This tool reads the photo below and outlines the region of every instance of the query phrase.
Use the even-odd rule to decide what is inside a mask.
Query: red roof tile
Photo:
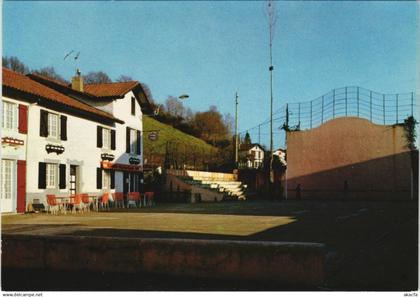
[[[53,79],[49,77],[34,73],[33,73],[26,75],[35,81],[54,89],[55,90],[59,91],[63,89],[68,91],[64,91],[65,95],[69,93],[76,93],[85,96],[89,97],[89,99],[95,99],[98,97],[91,94],[84,92],[79,91],[72,88],[71,84],[67,84],[63,82]]]
[[[94,84],[90,84],[84,85],[84,91],[98,97],[121,97],[125,95],[126,93],[130,91],[138,85],[139,85],[139,81],[129,81],[125,82],[108,83]]]
[[[67,106],[71,107],[94,114],[115,121],[122,122],[110,114],[85,103],[69,97],[50,88],[44,85],[37,82],[26,76],[15,72],[3,67],[3,83],[2,81],[3,87],[7,87],[41,97],[45,99],[63,104]]]

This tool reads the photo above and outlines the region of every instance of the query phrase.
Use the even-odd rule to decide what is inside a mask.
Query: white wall
[[[17,128],[15,131],[1,129],[1,137],[12,137],[24,141],[24,145],[14,146],[6,145],[2,145],[1,157],[4,159],[26,160],[26,151],[27,139],[27,135],[19,133]],[[28,106],[28,103],[16,100],[3,96],[3,100],[13,103],[17,104],[17,106],[20,104]],[[19,119],[19,110],[17,113],[17,119]],[[29,130],[29,124],[28,127]],[[0,120],[1,122],[1,117]]]
[[[31,105],[29,109],[29,118],[28,141],[29,145],[27,155],[27,203],[31,203],[33,198],[39,198],[41,202],[45,202],[45,193],[64,194],[69,194],[69,177],[70,165],[79,165],[79,188],[81,192],[90,193],[97,193],[101,191],[96,188],[96,168],[100,167],[101,157],[101,153],[108,152],[116,155],[114,151],[97,148],[97,126],[99,125],[110,129],[114,127],[101,124],[71,115],[61,113],[36,105]],[[66,189],[59,189],[57,184],[57,189],[38,189],[38,172],[39,162],[66,164]],[[67,115],[67,140],[65,141],[39,136],[40,122],[40,110],[42,109],[61,115]],[[58,156],[55,152],[49,153],[44,149],[47,144],[62,145],[66,151]]]
[[[114,163],[129,164],[129,157],[135,157],[141,160],[140,165],[143,165],[143,138],[141,142],[141,155],[126,153],[126,127],[142,131],[142,114],[140,106],[136,100],[136,116],[131,115],[131,97],[135,95],[131,91],[122,99],[117,99],[107,104],[110,106],[102,106],[103,109],[114,111],[114,117],[124,120],[125,124],[104,125],[93,121],[45,108],[36,104],[30,104],[28,110],[28,134],[24,147],[19,148],[17,152],[11,151],[20,159],[27,159],[27,203],[32,203],[34,199],[39,199],[41,203],[46,204],[46,193],[69,195],[70,165],[77,165],[79,169],[78,175],[79,181],[79,192],[100,194],[102,190],[96,189],[96,168],[100,167],[101,153],[109,153],[115,155]],[[66,164],[66,189],[59,189],[58,180],[56,189],[38,189],[38,172],[39,162]],[[67,141],[40,136],[40,109],[60,115],[67,115]],[[116,129],[116,150],[97,149],[97,125],[110,129]],[[54,152],[48,154],[45,148],[46,144],[61,145],[65,148],[64,153],[58,155]],[[123,172],[115,171],[115,191],[123,191]],[[28,148],[26,153],[26,143],[28,143]],[[15,137],[21,139],[23,137]]]
[[[140,165],[143,165],[143,132],[142,113],[141,108],[139,104],[136,99],[135,111],[135,115],[131,115],[131,97],[134,97],[132,90],[125,95],[124,99],[116,99],[113,103],[114,117],[123,120],[126,124],[117,124],[117,130],[116,134],[117,142],[117,150],[119,153],[118,163],[129,164],[129,158],[132,157],[138,158],[141,160]],[[141,155],[133,154],[126,154],[126,129],[127,125],[130,128],[135,129],[141,131]]]
[[[27,136],[27,134],[22,134],[18,132],[18,124],[16,130],[1,129],[1,137],[10,137],[24,141],[24,145],[13,146],[6,144],[1,144],[1,158],[4,159],[14,160],[15,164],[15,169],[13,179],[13,187],[12,210],[16,212],[17,202],[17,171],[16,160],[26,160]],[[2,100],[16,104],[18,109],[19,104],[23,105],[28,106],[28,103],[16,100],[3,96]],[[19,108],[17,111],[17,123],[19,123]],[[2,106],[3,109],[3,103]]]

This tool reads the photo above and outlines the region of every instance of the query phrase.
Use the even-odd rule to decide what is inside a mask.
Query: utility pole
[[[236,168],[238,165],[238,148],[239,144],[238,137],[238,94],[236,91],[235,98],[235,162]]]
[[[261,144],[260,130],[261,124],[259,124],[258,127],[258,143]]]
[[[269,71],[270,73],[270,175],[269,179],[270,183],[274,183],[274,174],[272,166],[273,160],[273,70],[274,70],[272,58],[272,43],[274,36],[274,32],[276,20],[276,11],[273,0],[268,0],[267,7],[268,24],[269,30],[269,39],[270,61]]]

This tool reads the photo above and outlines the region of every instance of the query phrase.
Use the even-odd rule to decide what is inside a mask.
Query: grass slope
[[[148,116],[143,116],[143,130],[146,131],[154,130],[158,130],[158,139],[154,141],[149,140],[148,136],[150,132],[144,132],[144,151],[146,156],[151,154],[156,155],[164,155],[166,150],[166,143],[169,141],[175,145],[181,148],[179,149],[184,149],[188,152],[195,151],[202,153],[210,153],[215,151],[215,148],[202,140],[182,132],[176,129],[169,125],[164,124]]]

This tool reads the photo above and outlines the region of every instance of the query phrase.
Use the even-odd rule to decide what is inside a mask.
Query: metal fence
[[[389,125],[403,122],[409,116],[414,116],[417,120],[418,116],[418,105],[419,99],[418,95],[414,93],[384,94],[355,86],[350,86],[335,89],[311,101],[291,103],[286,104],[274,112],[273,118],[274,130],[273,128],[274,147],[284,147],[285,132],[281,128],[285,125],[292,129],[298,129],[302,130],[315,128],[330,120],[340,117],[357,117],[367,119],[376,124]],[[270,136],[269,129],[270,121],[267,120],[255,126],[242,131],[239,135],[242,139],[247,131],[250,135],[253,142],[257,142],[269,148]]]
[[[415,93],[384,94],[372,91],[364,88],[352,86],[335,89],[326,94],[308,102],[288,103],[285,108],[285,123],[289,128],[306,129],[310,129],[319,126],[329,120],[340,117],[356,117],[368,119],[373,123],[387,125],[401,123],[409,116],[416,116],[418,105],[418,97]]]

